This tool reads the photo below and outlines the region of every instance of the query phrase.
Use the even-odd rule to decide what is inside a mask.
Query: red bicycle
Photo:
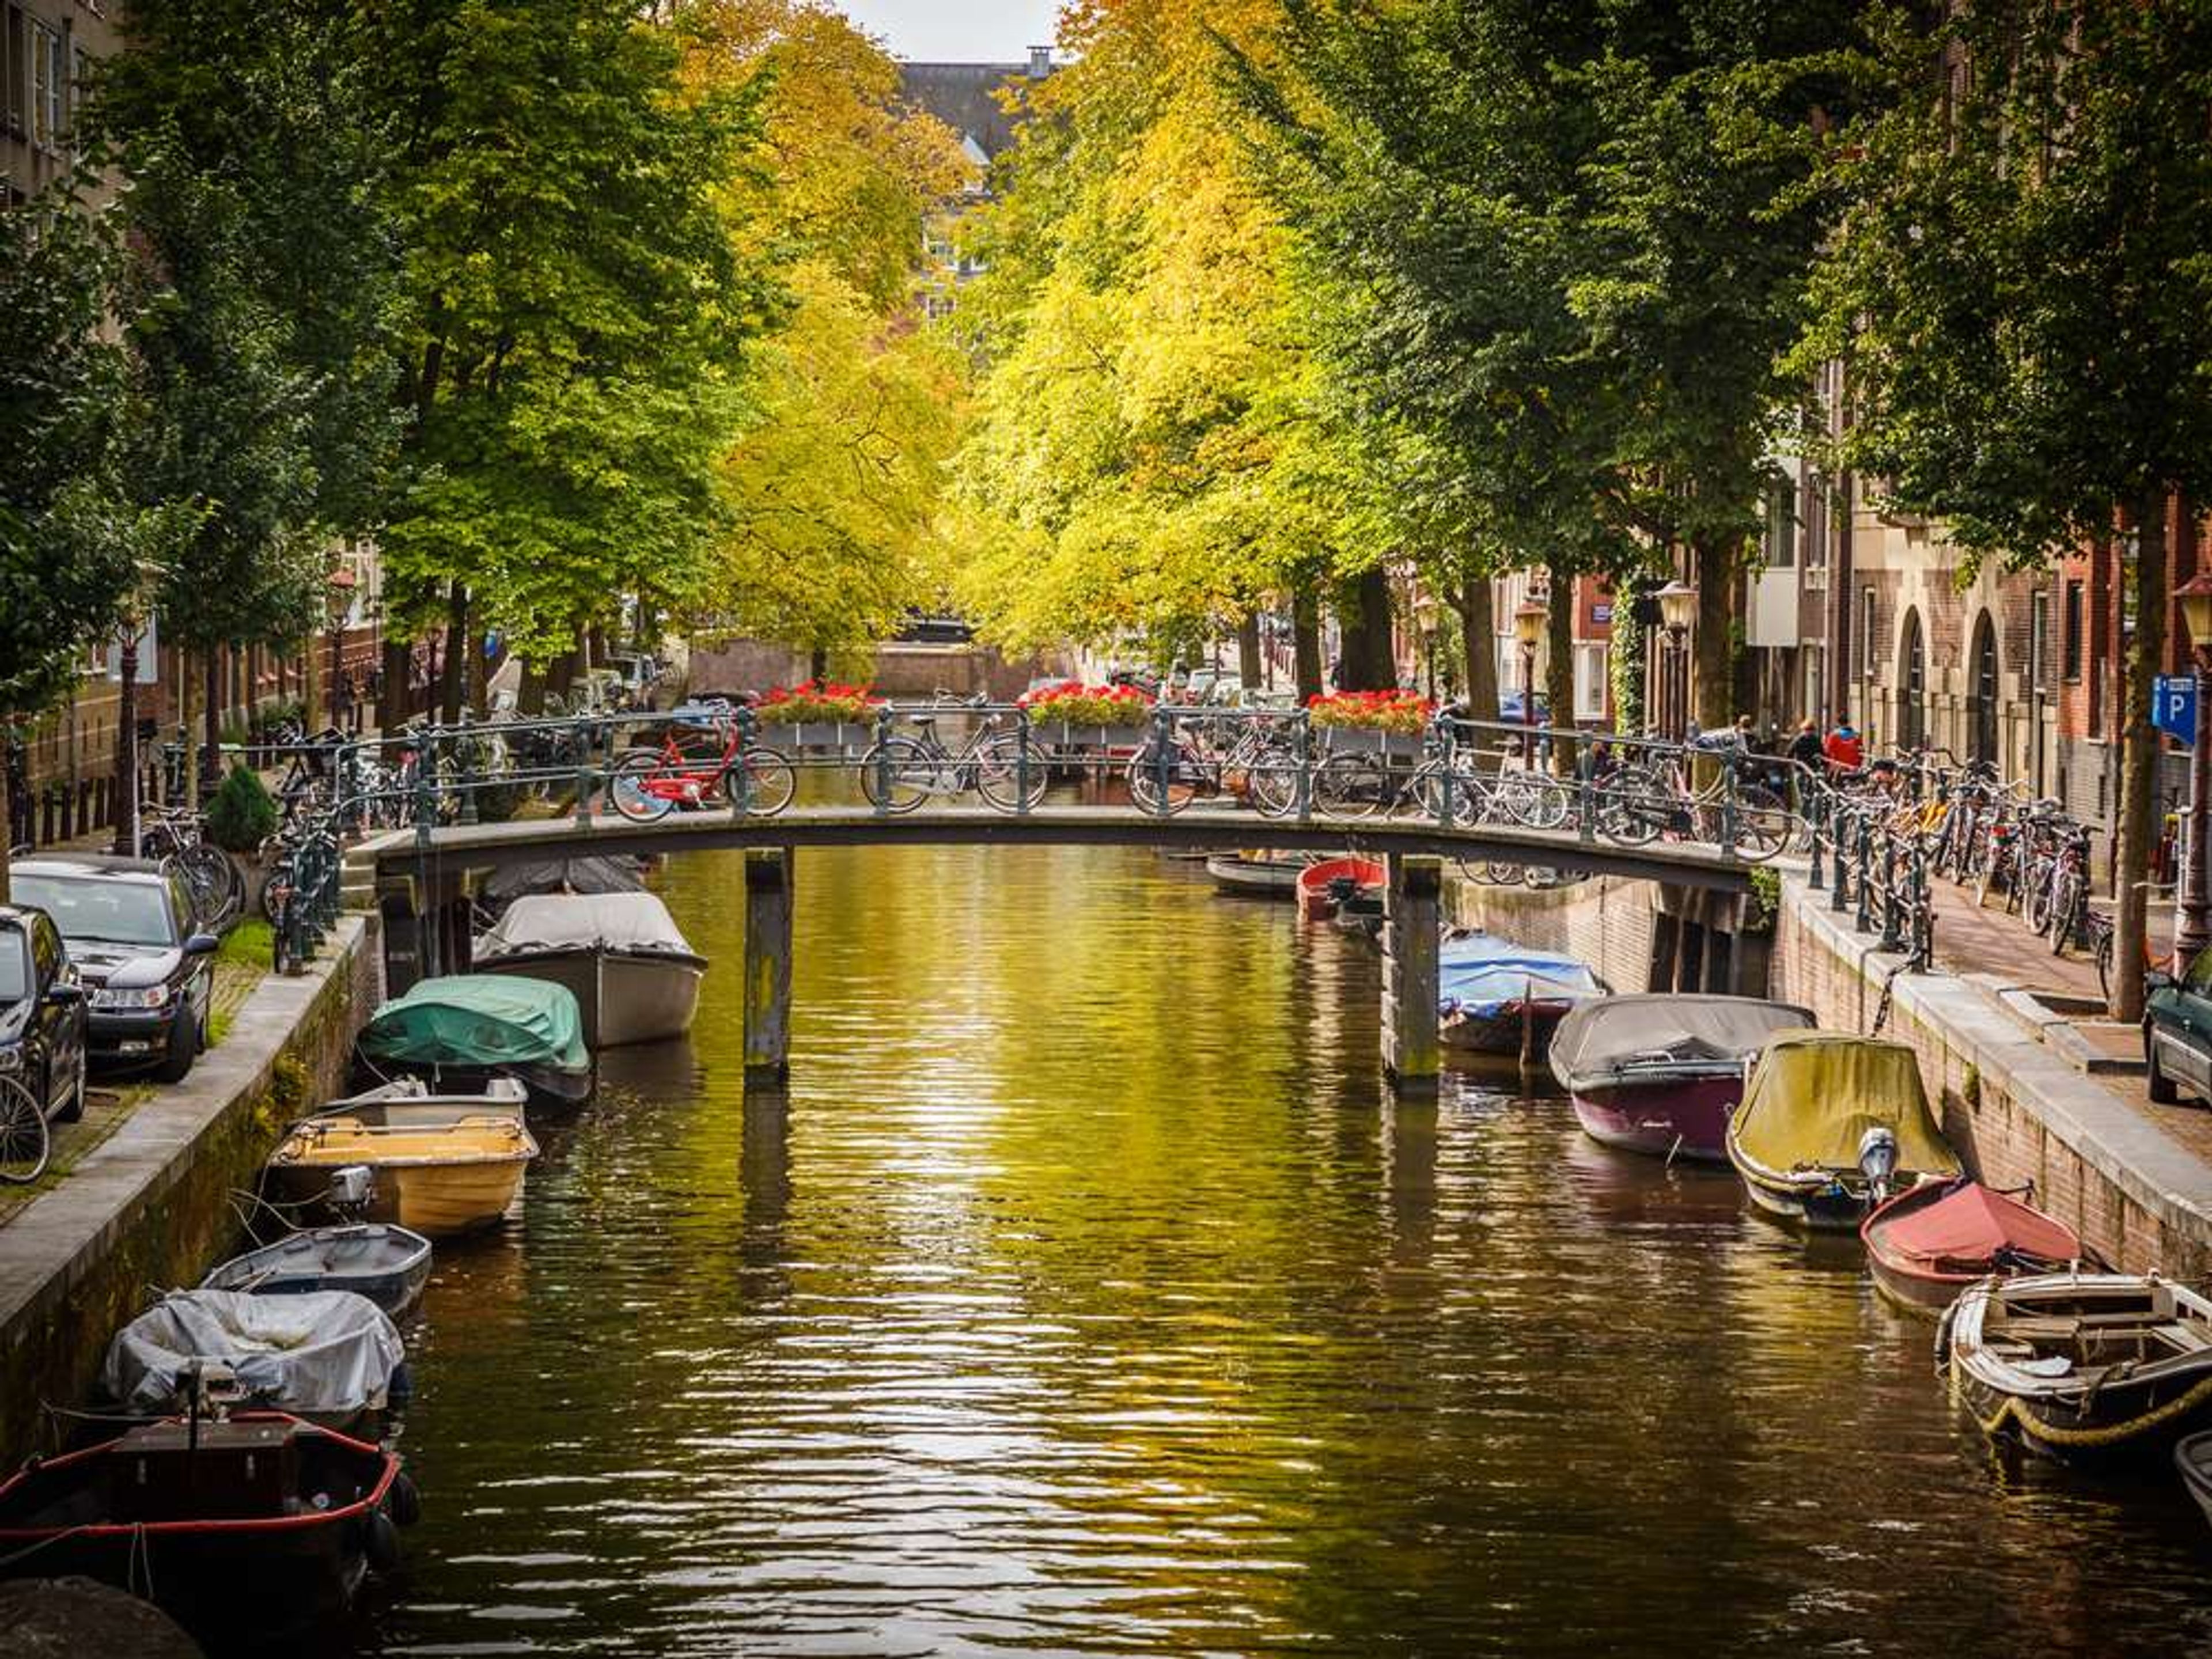
[[[716,723],[723,737],[719,754],[686,753],[672,727],[657,749],[634,749],[616,764],[608,778],[607,798],[619,815],[635,823],[653,823],[673,810],[699,808],[718,790],[739,814],[773,817],[790,804],[795,790],[795,773],[789,760],[775,750],[747,741],[743,724],[732,720]]]

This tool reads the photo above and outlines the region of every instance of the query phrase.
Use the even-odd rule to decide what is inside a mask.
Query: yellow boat
[[[447,1237],[495,1225],[512,1205],[527,1164],[538,1155],[538,1146],[516,1115],[494,1112],[459,1116],[447,1123],[383,1125],[340,1113],[309,1118],[295,1125],[268,1161],[266,1182],[278,1202],[310,1206],[323,1198],[333,1170],[366,1165],[373,1174],[374,1191],[365,1218],[394,1223],[429,1237]]]

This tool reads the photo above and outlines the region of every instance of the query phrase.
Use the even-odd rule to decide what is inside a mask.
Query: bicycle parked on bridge
[[[1562,781],[1531,766],[1506,764],[1504,756],[1496,769],[1485,769],[1480,751],[1471,743],[1449,741],[1450,715],[1441,712],[1424,731],[1422,757],[1412,766],[1393,765],[1384,756],[1349,751],[1329,754],[1316,772],[1313,793],[1317,810],[1333,817],[1357,819],[1381,816],[1417,815],[1442,823],[1448,815],[1458,823],[1504,823],[1540,830],[1559,830],[1571,811],[1571,797]]]
[[[1155,728],[1149,726],[1125,774],[1133,805],[1154,817],[1173,816],[1200,797],[1237,796],[1265,817],[1281,817],[1293,811],[1297,801],[1298,750],[1282,722],[1212,721],[1203,717],[1174,725],[1164,748]]]
[[[609,775],[605,796],[618,815],[634,823],[654,823],[675,810],[699,808],[719,791],[735,811],[749,816],[774,817],[788,806],[795,793],[795,775],[790,761],[778,750],[750,739],[748,721],[734,717],[715,722],[721,746],[708,756],[685,752],[672,726],[657,748],[633,749],[614,765]]]
[[[1594,804],[1598,832],[1623,846],[1643,846],[1666,836],[1680,840],[1731,845],[1737,856],[1759,863],[1778,855],[1796,835],[1796,820],[1780,794],[1763,784],[1748,781],[1752,758],[1740,739],[1723,738],[1698,746],[1697,754],[1717,763],[1715,778],[1702,787],[1694,787],[1683,754],[1670,753],[1617,768],[1598,787]]]
[[[1042,800],[1049,782],[1049,758],[1043,748],[1028,740],[1025,726],[1008,731],[998,712],[983,714],[965,746],[955,751],[938,733],[936,712],[911,714],[914,735],[885,737],[870,746],[859,761],[860,788],[871,805],[896,815],[913,811],[931,798],[954,798],[973,791],[996,811],[1011,814],[1032,809]],[[978,698],[963,707],[980,708],[985,700]]]

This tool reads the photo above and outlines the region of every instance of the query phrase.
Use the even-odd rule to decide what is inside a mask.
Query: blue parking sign
[[[2160,676],[2156,678],[2154,702],[2154,726],[2186,745],[2194,744],[2197,693],[2194,674]]]

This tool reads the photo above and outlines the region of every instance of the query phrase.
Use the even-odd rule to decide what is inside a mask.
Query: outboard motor
[[[1856,1158],[1857,1167],[1868,1181],[1874,1200],[1878,1203],[1888,1197],[1891,1181],[1897,1166],[1899,1149],[1895,1134],[1888,1127],[1877,1125],[1868,1129],[1860,1140]]]
[[[347,1165],[331,1170],[325,1200],[329,1208],[341,1216],[350,1218],[359,1217],[374,1201],[375,1195],[373,1169],[367,1165]]]

